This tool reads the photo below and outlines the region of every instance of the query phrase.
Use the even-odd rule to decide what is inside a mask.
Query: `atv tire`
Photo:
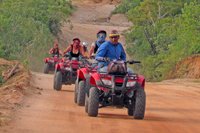
[[[90,81],[90,77],[88,77],[86,78],[85,89],[85,93],[87,93],[89,97],[89,90],[91,88]]]
[[[146,95],[144,89],[139,85],[137,86],[139,86],[136,91],[135,104],[134,119],[143,119],[144,117],[145,112],[146,100]]]
[[[96,117],[98,115],[99,101],[99,91],[96,87],[92,87],[89,91],[88,107],[88,115],[92,117]]]
[[[54,76],[55,76],[54,79],[54,89],[58,91],[60,91],[62,87],[62,73],[59,71],[57,71]]]
[[[77,99],[78,93],[77,94],[78,90],[78,81],[77,79],[75,83],[74,96],[74,102],[77,103]]]
[[[88,94],[85,94],[85,112],[88,113],[88,103],[89,97],[88,99]]]
[[[44,68],[44,73],[46,74],[50,73],[49,72],[50,67],[48,63],[45,63]]]
[[[79,106],[84,106],[85,104],[85,84],[86,82],[82,80],[82,81],[79,82],[78,87],[78,93],[77,102]]]

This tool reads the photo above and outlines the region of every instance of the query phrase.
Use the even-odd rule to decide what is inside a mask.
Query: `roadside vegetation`
[[[134,24],[126,34],[127,46],[127,51],[131,58],[143,61],[140,67],[134,69],[140,73],[144,74],[148,80],[153,81],[157,81],[165,79],[170,71],[174,68],[177,62],[191,55],[200,54],[200,14],[199,16],[200,8],[200,2],[193,0],[142,0],[123,0],[121,4],[116,9],[113,13],[122,13],[127,14],[128,19]]]
[[[5,82],[3,77],[2,74],[4,72],[8,69],[8,65],[0,65],[0,86]]]
[[[4,82],[3,77],[0,75],[0,87]]]
[[[57,38],[61,31],[60,29],[63,21],[65,21],[72,11],[73,9],[69,1],[63,0],[0,0],[0,57],[8,59],[15,59],[19,60],[23,63],[35,69],[37,66],[43,59],[50,46],[48,45],[52,45],[54,38]]]

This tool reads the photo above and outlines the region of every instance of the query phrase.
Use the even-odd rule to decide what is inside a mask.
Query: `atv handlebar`
[[[106,57],[100,57],[96,58],[97,61],[104,62],[108,62],[112,61],[110,58]]]
[[[123,61],[123,60],[118,59],[120,60],[113,60],[107,57],[100,57],[95,60],[103,62],[109,62],[114,61],[112,62],[119,61]],[[127,61],[124,61],[124,64],[125,63],[132,64],[141,63],[141,61],[138,61],[131,60]]]
[[[136,61],[132,60],[133,61],[126,61],[126,63],[133,64],[142,63],[140,61]]]

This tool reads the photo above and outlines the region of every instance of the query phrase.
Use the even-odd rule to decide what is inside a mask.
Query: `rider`
[[[84,55],[83,47],[80,45],[80,41],[81,42],[79,38],[74,38],[73,41],[73,43],[67,47],[68,48],[64,51],[64,55],[68,53],[70,54],[70,58],[75,57],[79,57],[80,55]]]
[[[49,50],[49,54],[52,54],[52,56],[58,55],[56,56],[60,57],[58,56],[62,55],[62,51],[59,49],[58,42],[56,39],[54,42],[54,47]]]
[[[103,58],[108,58],[112,60],[116,59],[116,60],[118,59],[126,61],[126,54],[122,45],[119,41],[120,35],[117,30],[112,30],[110,34],[109,35],[110,41],[108,41],[101,45],[98,50],[95,58],[98,62],[98,66],[104,70],[101,71],[106,71],[107,69],[108,62],[99,61],[100,60],[105,59]]]
[[[88,49],[87,45],[88,47],[88,43],[87,42],[83,42],[82,45],[84,53],[84,57],[89,57]]]
[[[91,48],[89,53],[89,57],[91,57],[94,53],[95,55],[97,51],[101,44],[103,44],[103,43],[107,41],[105,40],[107,35],[107,34],[105,30],[101,30],[97,32],[97,42],[96,40],[93,44],[92,42]]]

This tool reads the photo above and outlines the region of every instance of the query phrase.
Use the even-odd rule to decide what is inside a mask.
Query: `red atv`
[[[86,93],[89,93],[90,85],[90,81],[89,83],[91,75],[91,74],[95,73],[97,70],[97,63],[92,63],[88,62],[85,66],[77,71],[77,77],[75,85],[74,98],[74,102],[76,103],[80,106],[84,106],[85,104],[85,97]]]
[[[68,59],[63,59],[63,61],[57,64],[56,65],[55,70],[54,81],[54,85],[53,85],[55,90],[61,90],[62,86],[62,84],[70,85],[74,83],[75,83],[77,76],[77,70],[81,67],[83,66],[86,61],[82,58],[79,62],[79,58],[72,57],[71,59],[67,58]]]
[[[61,60],[58,55],[53,55],[53,57],[49,57],[44,59],[45,64],[44,67],[44,73],[47,74],[50,72],[48,71],[54,71],[55,70],[55,66],[57,63],[61,61]]]
[[[116,60],[114,61],[108,61],[110,62],[107,68],[106,73],[104,70],[100,69],[96,72],[92,74],[91,73],[90,81],[91,87],[88,94],[86,93],[85,107],[85,111],[87,112],[89,116],[96,117],[98,114],[98,109],[104,107],[108,106],[125,107],[128,109],[128,116],[132,116],[136,119],[142,119],[144,118],[146,102],[146,95],[144,90],[145,84],[145,80],[144,76],[136,74],[132,72],[128,72],[127,65],[127,64],[131,64],[140,63],[139,61],[127,61],[125,62],[121,60]]]

